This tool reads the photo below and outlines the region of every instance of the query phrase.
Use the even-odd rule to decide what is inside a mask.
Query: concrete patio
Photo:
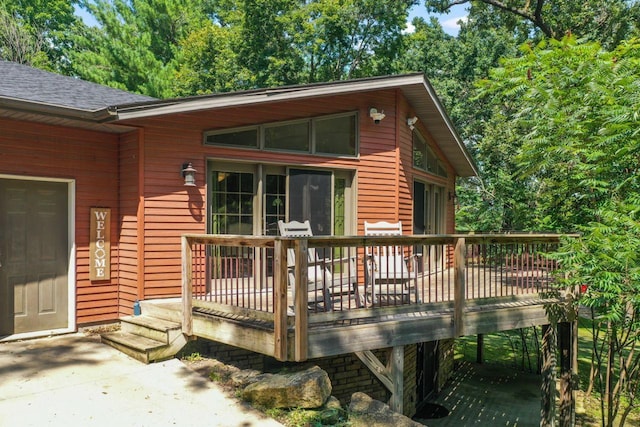
[[[219,426],[232,427],[282,426],[280,424],[223,392],[217,385],[187,367],[177,358],[147,366],[100,342],[99,336],[79,333],[69,335],[0,344],[0,426],[141,426]]]

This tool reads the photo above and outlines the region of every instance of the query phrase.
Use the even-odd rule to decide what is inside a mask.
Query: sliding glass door
[[[210,169],[210,232],[216,234],[277,235],[277,224],[278,220],[289,221],[310,221],[314,235],[343,235],[352,231],[355,224],[351,173],[343,171],[291,168],[273,165],[256,165],[212,162]]]
[[[333,209],[332,172],[315,170],[289,169],[289,211],[288,220],[302,221],[309,220],[314,235],[332,235],[332,217]]]

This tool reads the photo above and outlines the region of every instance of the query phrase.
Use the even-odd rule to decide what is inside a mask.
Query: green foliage
[[[87,80],[157,97],[167,97],[332,80],[392,73],[402,45],[408,10],[416,0],[318,0],[306,2],[295,0],[225,0],[195,3],[186,0],[86,0],[81,3],[97,20],[99,26],[75,32],[75,48],[69,51],[74,73]]]
[[[571,36],[559,40],[552,40],[535,45],[525,44],[520,57],[508,59],[482,83],[481,97],[492,105],[492,116],[480,148],[486,164],[502,164],[511,174],[499,184],[507,189],[510,181],[526,189],[532,214],[530,221],[532,228],[582,232],[582,239],[568,241],[557,255],[566,277],[559,286],[571,289],[586,283],[588,290],[578,302],[592,309],[596,316],[594,331],[594,382],[603,398],[603,425],[612,425],[619,411],[626,417],[640,386],[639,357],[636,347],[640,334],[638,324],[640,285],[640,198],[638,128],[640,101],[639,68],[640,44],[632,39],[609,53],[597,43],[581,42]],[[492,159],[491,153],[510,149],[511,157],[497,155]]]
[[[260,87],[335,80],[389,73],[393,71],[392,65],[402,45],[402,31],[405,26],[409,8],[414,4],[415,0],[319,0],[304,2],[293,0],[263,0],[259,1],[225,1],[215,10],[219,23],[238,30],[236,49],[242,65],[254,79],[245,81],[248,85]]]
[[[194,362],[199,361],[204,359],[202,355],[198,352],[194,352],[184,356],[183,359],[189,362]]]
[[[81,25],[78,19],[74,14],[73,1],[67,0],[4,0],[0,5],[0,59],[8,60],[54,71],[65,72],[68,63],[63,51],[71,45],[70,36]]]
[[[524,190],[522,202],[529,200],[523,213],[532,212],[531,218],[522,217],[520,222],[531,228],[573,232],[579,224],[588,224],[594,217],[594,210],[613,198],[623,198],[639,185],[637,177],[638,159],[637,116],[633,112],[640,108],[637,79],[638,45],[634,40],[609,53],[595,43],[580,43],[573,36],[559,41],[544,42],[534,47],[526,43],[522,48],[522,56],[504,61],[481,86],[481,99],[493,105],[491,121],[487,123],[485,137],[479,148],[481,165],[508,173],[508,179],[500,182],[500,186],[510,191],[510,182]]]
[[[176,59],[177,67],[172,87],[173,94],[177,96],[186,96],[219,92],[225,92],[253,87],[256,79],[249,69],[244,66],[241,55],[235,47],[240,45],[241,34],[238,27],[221,26],[210,22],[204,22],[201,28],[195,30],[180,41]]]
[[[156,97],[167,97],[173,95],[172,85],[175,67],[174,59],[179,42],[193,30],[200,27],[208,19],[206,5],[185,0],[88,0],[80,3],[96,20],[99,26],[84,29],[75,35],[75,48],[69,51],[74,73],[82,78],[102,84]]]
[[[426,0],[425,5],[429,11],[446,12],[454,5],[467,3],[471,5],[470,20],[482,16],[485,25],[494,25],[507,28],[528,38],[532,34],[536,39],[551,38],[560,39],[567,34],[573,33],[593,41],[599,41],[609,46],[616,46],[623,40],[637,33],[638,29],[637,23],[640,12],[640,3],[635,0],[584,0],[580,1],[570,0],[509,0],[501,1],[489,0],[467,1],[453,0]]]

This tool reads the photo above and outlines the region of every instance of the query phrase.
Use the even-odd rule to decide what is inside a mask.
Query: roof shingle
[[[0,97],[10,98],[88,111],[95,111],[114,105],[140,102],[154,100],[154,98],[142,95],[135,94],[89,82],[76,78],[56,74],[13,62],[0,60]]]

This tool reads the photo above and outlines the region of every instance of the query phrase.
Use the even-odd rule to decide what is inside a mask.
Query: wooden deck
[[[406,345],[434,340],[548,324],[547,309],[564,297],[552,287],[555,264],[545,255],[557,245],[560,235],[453,236],[406,236],[390,238],[318,237],[303,239],[287,239],[274,237],[220,236],[184,236],[183,241],[183,331],[188,335],[198,336],[285,360],[302,361],[315,358]],[[406,299],[382,292],[374,300],[365,262],[366,248],[374,245],[395,245],[409,258],[420,248],[420,262],[413,264],[407,283],[410,290]],[[309,247],[330,248],[328,264],[333,264],[330,302],[311,303],[317,295],[306,293],[307,252]],[[295,250],[298,264],[293,271],[285,263],[288,250]],[[291,280],[295,280],[296,294],[292,292]]]

